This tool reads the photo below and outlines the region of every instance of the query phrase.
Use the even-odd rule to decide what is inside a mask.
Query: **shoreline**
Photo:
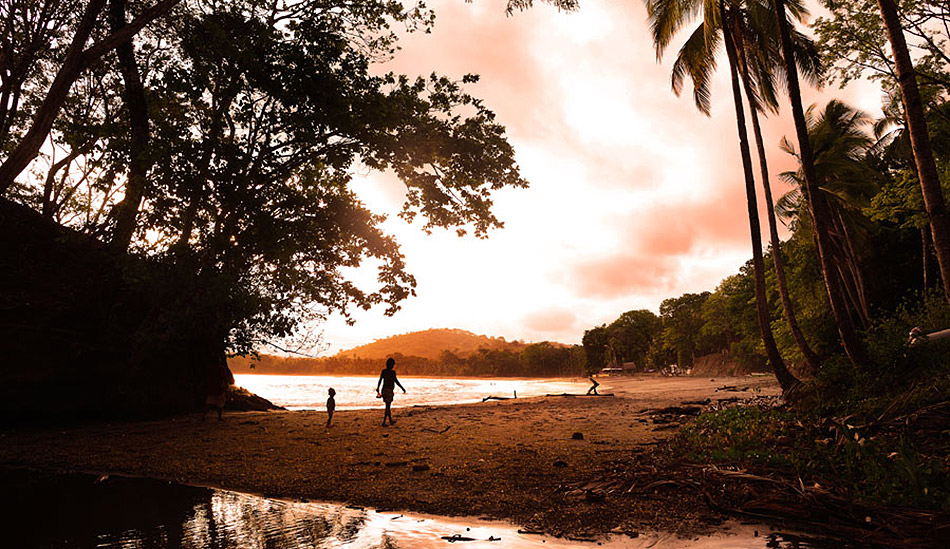
[[[671,437],[684,418],[658,421],[656,410],[706,398],[717,398],[716,387],[732,385],[750,390],[717,394],[724,399],[779,394],[773,377],[671,378],[638,377],[601,383],[602,391],[616,393],[615,397],[534,397],[445,406],[420,406],[396,409],[394,427],[380,427],[381,409],[338,411],[333,428],[325,429],[325,411],[227,412],[224,421],[201,422],[199,414],[160,420],[91,425],[59,430],[2,433],[0,465],[54,472],[82,472],[153,478],[285,499],[329,502],[453,517],[466,516],[506,520],[522,527],[561,536],[624,533],[634,535],[641,530],[660,530],[681,533],[709,530],[721,522],[695,491],[679,491],[672,497],[662,489],[648,489],[651,483],[676,472],[666,467],[654,448]]]

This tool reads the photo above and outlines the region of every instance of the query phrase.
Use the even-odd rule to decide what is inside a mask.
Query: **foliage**
[[[828,65],[834,67],[834,73],[842,86],[855,79],[865,76],[884,82],[886,88],[894,89],[896,85],[896,74],[891,50],[877,0],[823,0],[822,3],[829,16],[817,18],[812,25],[819,39],[818,44]],[[950,20],[950,15],[942,2],[926,0],[899,2],[904,29],[910,43],[916,50],[916,69],[922,79],[921,84],[940,87],[945,91],[950,90],[950,61],[945,54],[945,46],[950,34],[946,25]]]
[[[660,320],[655,314],[647,310],[636,310],[623,313],[613,322],[607,326],[607,344],[613,357],[620,363],[634,362],[641,368],[645,365],[648,352],[661,327]]]
[[[462,356],[445,349],[438,358],[408,355],[397,352],[393,354],[401,373],[405,375],[436,376],[549,377],[578,377],[588,373],[583,347],[579,346],[565,346],[548,342],[523,345],[520,349],[481,348],[474,352]],[[376,375],[384,362],[378,358],[363,358],[344,355],[322,358],[284,357],[268,355],[261,355],[256,358],[234,357],[228,362],[235,373],[315,375],[321,374],[346,375]]]
[[[675,351],[677,363],[683,367],[691,365],[696,357],[701,354],[705,354],[707,347],[700,334],[703,325],[702,308],[711,292],[703,292],[699,294],[686,293],[678,298],[669,298],[660,303],[660,316],[663,321],[663,331],[661,337],[665,346]]]
[[[824,419],[809,412],[739,407],[701,415],[694,424],[686,427],[675,437],[673,451],[694,461],[733,465],[758,471],[764,470],[800,480],[804,485],[846,492],[850,497],[877,505],[884,504],[950,510],[950,466],[941,447],[899,434],[858,427],[857,418]]]
[[[585,353],[586,361],[591,373],[598,371],[607,366],[614,360],[609,343],[607,325],[603,325],[586,330],[582,339],[582,343]]]
[[[216,285],[208,292],[222,299],[211,306],[222,313],[232,351],[247,352],[262,340],[287,337],[330,312],[383,305],[391,315],[414,290],[415,279],[407,272],[397,243],[378,228],[385,217],[366,210],[349,187],[355,173],[367,169],[392,172],[407,186],[401,217],[420,220],[425,230],[448,228],[482,237],[503,224],[492,212],[492,192],[503,187],[525,187],[502,127],[480,100],[466,92],[478,76],[415,78],[378,72],[373,66],[392,57],[396,47],[395,27],[429,30],[434,16],[424,5],[381,0],[344,4],[327,0],[299,0],[278,4],[246,0],[212,1],[198,0],[181,4],[175,15],[141,33],[135,43],[136,61],[143,76],[150,123],[150,169],[132,251]],[[35,177],[22,180],[10,195],[59,221],[103,239],[113,231],[115,208],[133,166],[117,59],[109,56],[82,76],[55,123],[48,151],[35,167]],[[360,288],[347,277],[346,269],[366,263],[377,268],[376,285]],[[32,76],[31,86],[39,89],[55,65]],[[96,27],[97,37],[109,30]]]

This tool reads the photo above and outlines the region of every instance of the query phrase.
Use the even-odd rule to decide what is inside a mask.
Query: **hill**
[[[502,338],[496,338],[475,334],[461,329],[430,329],[424,331],[414,332],[393,336],[337,353],[336,357],[345,358],[384,359],[397,353],[406,356],[414,356],[435,360],[439,359],[444,351],[450,351],[456,356],[464,358],[481,349],[518,352],[526,346],[520,342],[509,342]]]

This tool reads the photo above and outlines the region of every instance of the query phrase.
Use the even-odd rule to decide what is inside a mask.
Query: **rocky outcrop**
[[[227,400],[224,409],[236,411],[257,411],[284,410],[285,408],[275,405],[270,401],[246,390],[246,389],[234,386],[228,388]]]

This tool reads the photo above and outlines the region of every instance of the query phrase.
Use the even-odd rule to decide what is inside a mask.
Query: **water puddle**
[[[623,548],[677,547],[710,548],[821,547],[812,540],[777,534],[762,526],[730,524],[724,532],[704,537],[680,538],[671,534],[645,533],[635,537],[614,535],[604,539],[587,541],[565,539],[522,532],[509,523],[466,518],[459,519],[406,514],[348,507],[335,504],[288,501],[223,490],[186,486],[153,480],[112,477],[98,479],[84,475],[52,475],[0,470],[0,484],[5,490],[0,505],[0,546],[28,549],[41,548],[158,548],[275,549],[317,548],[417,549],[434,547],[548,549],[588,547]]]

